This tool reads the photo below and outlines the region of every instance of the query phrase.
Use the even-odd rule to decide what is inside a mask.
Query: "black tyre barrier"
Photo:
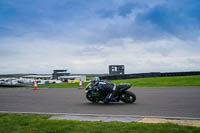
[[[140,78],[155,77],[166,77],[181,76],[189,76],[196,75],[200,75],[200,71],[193,71],[191,72],[174,72],[162,73],[158,72],[146,73],[130,74],[119,75],[115,75],[101,76],[100,78],[103,80],[112,80],[127,79]]]

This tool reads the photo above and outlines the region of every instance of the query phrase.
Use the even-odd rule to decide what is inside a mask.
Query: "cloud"
[[[199,15],[196,14],[199,10],[198,6],[189,6],[183,5],[179,7],[175,8],[170,8],[172,7],[167,4],[163,4],[165,5],[159,5],[151,9],[150,9],[146,12],[137,15],[136,20],[136,25],[141,28],[139,29],[141,30],[145,30],[140,26],[152,27],[150,31],[146,31],[148,37],[152,37],[150,34],[150,32],[153,34],[160,33],[155,36],[155,37],[159,38],[159,36],[165,35],[178,37],[182,39],[193,39],[197,37],[198,37],[199,33],[200,26],[199,19]],[[194,2],[198,5],[199,2]],[[176,5],[178,3],[172,2]],[[188,8],[184,10],[183,8]]]
[[[56,1],[52,0],[48,1],[45,0],[41,2],[37,0],[33,2],[23,0],[20,2],[7,0],[0,3],[4,8],[1,13],[0,19],[4,20],[0,24],[5,28],[9,27],[9,30],[5,31],[0,30],[0,35],[8,33],[11,35],[22,36],[35,32],[41,34],[41,36],[54,37],[62,36],[64,38],[80,38],[80,40],[90,43],[103,42],[109,41],[109,39],[126,37],[130,37],[137,40],[143,40],[147,41],[150,39],[161,39],[175,36],[181,39],[196,39],[199,34],[200,22],[199,24],[200,17],[198,13],[199,11],[199,0],[193,0],[190,3],[188,0],[180,1],[174,1],[170,0],[166,1],[149,1],[145,0],[127,1],[112,1],[106,2],[101,0],[97,1],[91,1],[86,2],[67,0]]]
[[[77,44],[59,41],[47,40],[40,39],[24,38],[16,47],[15,44],[12,48],[18,53],[11,55],[7,56],[0,59],[0,62],[4,62],[0,66],[0,73],[18,72],[33,73],[51,73],[53,69],[57,69],[64,68],[68,70],[73,73],[108,73],[108,64],[124,64],[126,69],[126,73],[130,73],[160,71],[164,72],[167,71],[183,71],[200,70],[200,57],[199,52],[200,48],[195,45],[190,45],[196,42],[191,42],[183,41],[177,38],[175,38],[168,40],[164,40],[145,42],[137,41],[130,38],[122,38],[111,40],[105,44],[99,47],[99,43],[92,46],[90,45]],[[18,39],[13,38],[10,40],[4,41],[4,45],[8,45],[15,41],[19,43]],[[122,45],[114,45],[112,44],[118,42]],[[29,43],[29,45],[25,44]]]
[[[196,39],[199,35],[200,27],[199,6],[199,1],[195,0],[191,2],[187,0],[181,1],[174,1],[171,0],[167,1],[159,2],[151,4],[145,1],[137,2],[139,1],[126,3],[113,10],[103,10],[102,13],[106,14],[104,20],[106,24],[107,22],[107,27],[104,32],[108,34],[105,35],[110,35],[109,37],[115,38],[122,37],[132,37],[133,39],[142,40],[157,39],[161,39],[169,37],[176,37],[182,39],[189,39],[187,40]]]
[[[23,0],[19,1],[15,0],[2,0],[0,4],[0,73],[51,73],[53,69],[61,69],[66,68],[73,73],[108,73],[108,64],[125,64],[126,69],[126,73],[158,71],[182,71],[199,70],[200,62],[199,64],[200,57],[199,53],[200,49],[199,45],[200,41],[200,18],[199,11],[200,2],[196,0],[191,1],[187,0],[180,1],[164,0],[152,1],[154,0],[117,0],[108,1],[102,0],[95,1],[91,0],[84,2],[77,0],[62,0],[58,1],[52,0],[36,1]]]

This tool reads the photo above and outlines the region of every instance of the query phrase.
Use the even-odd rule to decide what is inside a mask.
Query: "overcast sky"
[[[125,73],[160,72],[185,71],[200,71],[200,0],[0,0],[0,74],[21,73],[52,73],[52,69],[67,69],[72,73],[108,73],[108,64],[125,64]]]

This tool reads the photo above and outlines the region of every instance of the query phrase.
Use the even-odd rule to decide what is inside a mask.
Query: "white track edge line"
[[[7,113],[14,114],[18,114],[22,113],[23,114],[45,114],[60,115],[78,116],[82,116],[85,117],[83,116],[87,117],[85,116],[92,117],[125,117],[140,118],[157,118],[170,119],[185,120],[200,120],[200,118],[188,117],[179,117],[163,116],[148,116],[132,115],[120,115],[104,114],[86,114],[70,113],[60,113],[44,112],[25,112],[9,111],[0,111],[0,113]]]

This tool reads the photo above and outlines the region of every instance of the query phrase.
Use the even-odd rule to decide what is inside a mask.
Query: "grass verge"
[[[47,120],[50,116],[51,115],[47,115],[25,114],[0,114],[0,133],[196,133],[200,132],[200,128],[196,127],[186,126],[182,126],[175,124],[168,123],[166,124],[158,124],[140,123],[130,122],[132,123],[114,122],[89,122],[83,121],[61,120]]]
[[[124,83],[128,83],[132,84],[133,87],[162,87],[179,86],[200,86],[200,76],[178,76],[176,77],[162,77],[144,78],[129,79],[121,80],[112,80],[113,83],[118,83],[116,84]],[[61,83],[57,84],[48,84],[38,85],[39,88],[78,88],[79,86],[79,84],[77,83]],[[86,87],[88,83],[83,83],[83,87]],[[0,87],[1,88],[7,88],[5,87]],[[29,87],[32,88],[33,88],[33,86]],[[21,87],[24,88],[28,88],[26,87]]]
[[[40,88],[78,88],[79,87],[79,83],[60,83],[58,84],[43,84],[37,86]],[[84,82],[86,83],[83,83],[83,87],[86,87],[88,83]]]
[[[146,78],[131,79],[121,80],[113,80],[112,82],[119,84],[120,83],[129,83],[136,87],[161,87],[178,86],[200,86],[200,76],[178,76],[176,77],[162,77]]]
[[[179,76],[175,77],[163,77],[145,78],[130,79],[120,80],[112,80],[111,82],[119,84],[122,83],[129,83],[133,85],[133,87],[161,87],[178,86],[200,86],[200,76]],[[39,88],[78,88],[79,86],[79,84],[77,83],[62,83],[60,84],[53,84],[43,85],[39,85]],[[83,83],[83,87],[87,87],[85,86],[89,83]]]

